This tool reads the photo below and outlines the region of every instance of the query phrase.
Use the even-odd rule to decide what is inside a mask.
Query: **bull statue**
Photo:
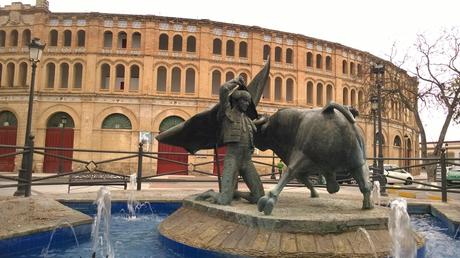
[[[288,108],[280,110],[273,114],[265,123],[261,125],[258,132],[255,136],[255,146],[262,150],[272,149],[288,167],[282,175],[277,185],[257,201],[258,210],[266,215],[271,214],[281,192],[288,182],[295,178],[300,182],[306,185],[311,192],[311,197],[318,197],[318,193],[314,188],[308,177],[314,174],[321,174],[326,178],[327,190],[330,194],[338,192],[340,187],[336,180],[336,175],[342,173],[350,173],[357,182],[360,190],[363,195],[363,209],[369,209],[374,208],[370,197],[371,187],[368,179],[369,172],[366,162],[365,146],[363,136],[355,121],[354,117],[348,108],[332,102],[321,109],[304,109]]]

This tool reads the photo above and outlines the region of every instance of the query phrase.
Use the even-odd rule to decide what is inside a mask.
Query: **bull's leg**
[[[303,153],[298,153],[298,158],[291,161],[287,168],[286,172],[283,173],[277,185],[264,196],[260,198],[257,204],[258,205],[258,209],[261,213],[263,211],[265,215],[270,215],[278,199],[279,194],[289,181],[290,181],[294,178],[296,173],[303,167],[303,164],[309,164],[308,160],[301,154]]]
[[[319,197],[319,195],[311,181],[309,179],[307,174],[302,174],[304,175],[300,175],[296,178],[302,183],[305,184],[305,185],[310,191],[312,199],[313,198]]]
[[[364,162],[363,166],[357,169],[351,171],[352,176],[354,177],[357,182],[358,185],[360,190],[363,195],[363,202],[362,209],[372,209],[374,205],[373,204],[370,197],[371,193],[371,186],[368,180],[369,171],[368,170],[367,164]]]
[[[332,171],[324,173],[326,180],[327,191],[332,194],[338,192],[340,188],[340,185],[337,183],[336,178],[336,173],[335,171]]]

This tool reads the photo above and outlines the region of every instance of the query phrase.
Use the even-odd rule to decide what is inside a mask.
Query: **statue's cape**
[[[220,128],[221,122],[217,119],[221,104],[217,104],[210,109],[199,113],[187,120],[157,135],[156,138],[159,142],[171,145],[178,146],[185,148],[188,152],[193,153],[201,149],[210,149],[223,144],[220,141]],[[270,63],[268,60],[263,69],[258,73],[247,87],[243,86],[239,86],[241,90],[246,90],[252,95],[252,101],[246,113],[249,118],[254,119],[258,117],[256,107],[260,100],[269,75]]]

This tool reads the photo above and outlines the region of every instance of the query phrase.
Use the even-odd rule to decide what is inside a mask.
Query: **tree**
[[[460,38],[457,27],[452,29],[444,31],[435,40],[431,40],[424,34],[417,35],[417,40],[415,45],[416,55],[416,62],[414,74],[416,75],[420,83],[419,89],[413,87],[414,83],[400,83],[402,82],[391,83],[395,92],[396,96],[404,105],[409,110],[414,114],[415,120],[420,131],[421,141],[421,157],[428,157],[426,137],[424,128],[419,113],[419,104],[424,104],[431,108],[437,107],[442,109],[445,115],[443,125],[436,144],[433,151],[430,155],[434,157],[439,156],[448,129],[451,122],[460,122],[460,66],[459,56],[460,50]],[[433,179],[435,174],[435,170],[431,168],[428,172],[428,178]]]

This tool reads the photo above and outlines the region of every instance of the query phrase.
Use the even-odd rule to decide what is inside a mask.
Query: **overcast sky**
[[[383,1],[361,0],[318,0],[314,1],[288,0],[277,1],[269,0],[233,0],[229,1],[207,0],[199,0],[195,1],[187,0],[112,0],[108,1],[86,0],[71,1],[65,0],[49,0],[51,12],[95,12],[133,14],[145,14],[198,19],[204,19],[259,27],[295,33],[343,44],[387,59],[390,54],[392,46],[396,42],[400,53],[409,49],[415,41],[417,33],[424,33],[428,35],[437,35],[443,28],[460,27],[460,0],[387,0]],[[424,120],[427,130],[427,136],[429,141],[437,140],[442,123],[442,110],[433,112],[424,112]],[[451,126],[448,132],[448,140],[460,140],[460,126]],[[1,7],[12,2],[8,0],[0,0]],[[35,0],[22,0],[23,3],[35,4]],[[409,63],[406,70],[414,70]]]

